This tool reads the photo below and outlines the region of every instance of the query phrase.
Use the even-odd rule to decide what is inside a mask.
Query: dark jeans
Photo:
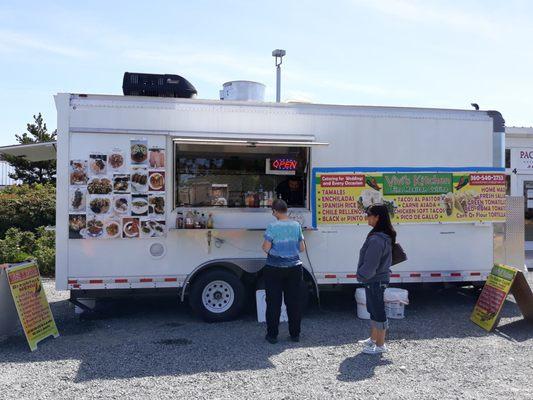
[[[267,335],[274,338],[278,336],[278,329],[282,303],[282,295],[284,296],[284,300],[287,308],[289,331],[291,336],[299,336],[300,332],[301,318],[300,290],[303,277],[302,266],[286,267],[274,267],[266,265],[263,269],[263,275],[265,283],[266,299],[266,311]]]
[[[378,329],[388,329],[388,321],[386,316],[384,300],[384,292],[388,285],[388,282],[374,282],[365,284],[366,306],[370,316],[372,326]]]

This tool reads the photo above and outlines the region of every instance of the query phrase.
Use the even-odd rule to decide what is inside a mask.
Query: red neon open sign
[[[293,159],[272,159],[271,158],[270,163],[271,170],[293,171],[295,171],[296,170],[298,165],[298,161]]]

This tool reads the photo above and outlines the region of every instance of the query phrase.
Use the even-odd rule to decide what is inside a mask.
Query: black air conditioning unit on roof
[[[197,94],[195,87],[185,79],[178,75],[160,74],[134,73],[125,72],[122,86],[124,95],[135,96],[167,97],[186,98],[190,98]]]

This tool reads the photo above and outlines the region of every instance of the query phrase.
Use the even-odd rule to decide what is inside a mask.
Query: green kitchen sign
[[[445,194],[453,191],[453,177],[451,173],[392,173],[388,174],[386,172],[383,176],[383,195],[434,195]]]

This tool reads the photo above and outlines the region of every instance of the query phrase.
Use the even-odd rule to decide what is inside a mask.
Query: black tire
[[[246,291],[244,285],[234,273],[226,270],[213,270],[200,274],[192,284],[189,296],[189,302],[193,312],[207,322],[220,322],[232,320],[239,316],[244,307],[246,298]],[[206,293],[206,302],[212,302],[219,304],[225,308],[220,311],[212,311],[216,306],[215,303],[211,309],[204,305],[203,293],[205,289],[211,286],[209,293]],[[224,304],[224,296],[232,297],[227,290],[229,285],[233,291],[233,301],[231,305]],[[226,286],[215,285],[216,280],[223,282]]]

